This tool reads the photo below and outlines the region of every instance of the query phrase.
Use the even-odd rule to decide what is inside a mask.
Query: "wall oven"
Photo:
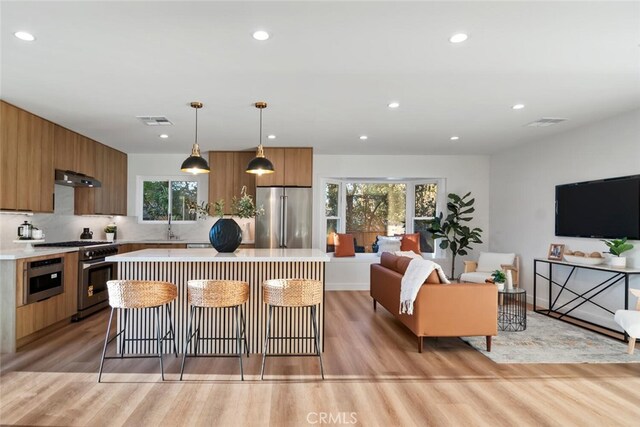
[[[28,304],[44,300],[64,292],[64,279],[63,275],[64,265],[64,257],[50,259],[30,262],[27,263],[26,278],[24,285],[24,304]]]

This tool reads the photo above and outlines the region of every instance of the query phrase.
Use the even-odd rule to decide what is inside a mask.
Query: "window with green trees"
[[[391,236],[417,232],[421,234],[421,252],[434,253],[433,238],[427,229],[437,210],[438,184],[437,180],[405,180],[390,182],[380,182],[380,180],[339,180],[327,179],[325,186],[325,218],[327,242],[327,252],[334,251],[332,234],[336,232],[352,234],[356,240],[356,252],[372,252],[376,237],[380,235]]]
[[[147,178],[141,177],[139,184],[141,195],[138,199],[139,207],[139,219],[143,222],[167,222],[170,214],[172,222],[189,221],[196,221],[196,212],[189,212],[189,204],[197,203],[198,187],[198,182],[184,179],[156,178]]]

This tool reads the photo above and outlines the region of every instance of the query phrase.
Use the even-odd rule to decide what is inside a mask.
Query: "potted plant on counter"
[[[610,266],[616,268],[626,268],[626,257],[622,257],[621,254],[634,248],[633,244],[627,243],[627,238],[625,237],[621,239],[602,240],[609,249],[608,253],[613,255],[610,259]]]
[[[215,216],[220,218],[212,226],[209,233],[209,239],[213,247],[219,252],[229,253],[235,251],[242,242],[242,230],[236,221],[232,218],[224,218],[224,209],[225,203],[223,199],[214,202],[204,202],[190,206],[190,212],[196,212],[201,219],[211,215],[211,210],[213,210]],[[232,198],[232,215],[242,218],[252,218],[263,213],[265,209],[256,207],[252,197],[246,193],[246,188],[244,185],[241,190],[241,198]]]
[[[115,234],[117,230],[117,226],[112,224],[108,224],[104,229],[105,234],[106,232],[106,238],[108,242],[113,242],[115,237]]]

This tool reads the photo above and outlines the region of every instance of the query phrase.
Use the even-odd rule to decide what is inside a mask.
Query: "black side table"
[[[510,332],[523,331],[526,329],[526,289],[514,288],[510,290],[506,289],[498,292],[499,297],[498,314],[498,329],[502,331],[512,331]]]

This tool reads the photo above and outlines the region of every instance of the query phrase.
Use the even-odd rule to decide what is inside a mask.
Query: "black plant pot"
[[[209,239],[213,247],[219,252],[223,252],[228,253],[233,252],[238,248],[242,241],[242,231],[239,225],[232,218],[221,218],[211,227],[209,235]]]

